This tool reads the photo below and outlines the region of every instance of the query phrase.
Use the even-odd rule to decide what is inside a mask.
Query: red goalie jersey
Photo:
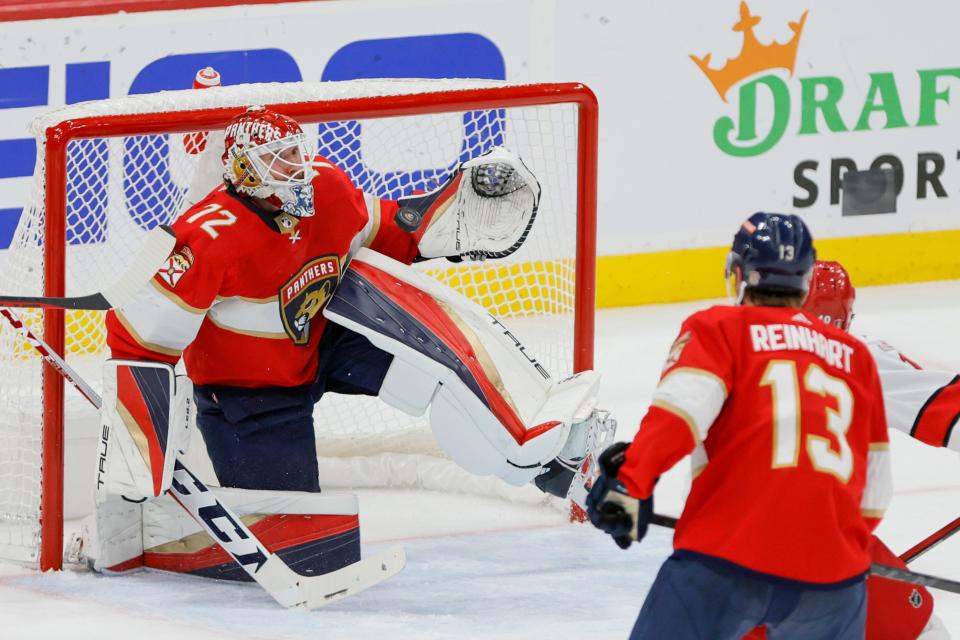
[[[115,357],[176,362],[182,354],[190,377],[196,385],[215,384],[245,387],[295,386],[311,382],[317,371],[318,342],[326,321],[320,312],[337,286],[349,255],[364,245],[408,263],[417,255],[416,238],[393,224],[397,202],[376,200],[355,188],[343,170],[320,158],[314,162],[314,216],[299,218],[282,212],[266,213],[221,186],[180,216],[172,226],[178,242],[167,262],[129,305],[107,314],[108,343]]]
[[[753,571],[806,583],[830,584],[856,577],[868,570],[870,531],[876,526],[891,496],[886,421],[876,366],[865,345],[846,333],[792,307],[720,306],[696,313],[685,322],[671,352],[649,410],[618,474],[632,495],[643,498],[651,495],[656,478],[687,454],[693,452],[694,481],[675,535],[674,547],[724,559]]]

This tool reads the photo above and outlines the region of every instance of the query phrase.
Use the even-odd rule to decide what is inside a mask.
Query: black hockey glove
[[[653,497],[643,500],[631,497],[622,482],[616,478],[617,473],[624,460],[628,443],[620,442],[612,445],[601,454],[598,459],[600,474],[594,483],[586,499],[587,513],[593,525],[611,536],[621,549],[627,549],[634,541],[639,542],[644,537],[653,514]]]

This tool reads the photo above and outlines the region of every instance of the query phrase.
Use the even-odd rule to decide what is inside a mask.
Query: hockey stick
[[[932,549],[939,544],[947,539],[960,530],[960,516],[958,518],[941,528],[903,553],[899,556],[900,560],[908,564]]]
[[[132,298],[139,289],[151,279],[159,267],[170,254],[175,245],[176,240],[172,228],[162,224],[148,233],[143,247],[132,264],[119,280],[110,287],[100,292],[84,296],[68,297],[49,297],[41,296],[33,297],[0,295],[0,305],[10,307],[53,308],[81,310],[106,310],[122,306]]]
[[[45,342],[38,338],[26,327],[15,313],[9,309],[0,307],[0,312],[20,335],[24,339],[39,352],[46,362],[50,365],[67,380],[71,382],[80,393],[98,409],[102,403],[98,394],[83,380],[75,374],[71,374],[69,367],[62,359],[49,349]]]
[[[402,548],[394,547],[371,558],[364,559],[335,571],[315,576],[303,576],[295,572],[278,556],[267,549],[228,506],[223,503],[178,459],[175,463],[172,485],[168,492],[234,559],[238,564],[282,606],[313,609],[353,595],[398,573],[405,566],[405,554]],[[41,339],[37,337],[8,309],[0,309],[3,315],[14,327],[42,356],[46,361],[99,410],[103,400],[72,368]]]
[[[651,519],[651,523],[666,528],[675,529],[678,521],[678,519],[673,517],[654,513]]]
[[[960,582],[889,566],[877,563],[873,563],[870,567],[870,574],[899,581],[936,588],[955,593],[960,593]],[[651,519],[651,523],[662,527],[675,529],[679,519],[659,514],[654,514]]]
[[[180,461],[176,459],[172,483],[168,493],[215,538],[237,563],[281,605],[288,608],[314,609],[355,594],[395,575],[405,566],[405,553],[401,547],[394,547],[373,557],[364,559],[332,572],[314,576],[304,576],[296,573],[277,555],[270,552],[229,508],[223,503],[192,473]]]
[[[935,576],[928,575],[877,563],[873,563],[870,568],[870,574],[895,580],[939,589],[955,593],[960,593],[960,582],[955,581]]]

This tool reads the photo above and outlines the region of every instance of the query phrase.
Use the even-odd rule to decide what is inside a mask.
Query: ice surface
[[[43,574],[0,563],[0,640],[115,638],[198,640],[241,638],[256,640],[297,638],[417,640],[439,638],[625,638],[659,565],[670,552],[670,531],[653,528],[642,544],[624,552],[589,526],[567,524],[563,514],[548,507],[510,504],[501,500],[436,493],[380,490],[361,493],[364,548],[372,551],[399,540],[407,548],[408,566],[399,576],[344,602],[311,613],[283,611],[256,585],[226,583],[154,572],[107,578],[76,570]],[[597,368],[605,374],[601,402],[620,420],[620,439],[632,437],[681,320],[706,302],[601,311],[598,315]],[[960,323],[960,281],[859,289],[855,330],[886,339],[923,364],[960,371],[960,342],[954,330]],[[901,552],[960,514],[960,459],[952,452],[932,449],[893,434],[895,499],[878,533],[895,551]],[[915,570],[960,580],[960,538],[956,536],[911,565]],[[679,514],[688,467],[685,460],[661,480],[657,492],[657,511]],[[935,591],[936,612],[960,639],[960,596]]]

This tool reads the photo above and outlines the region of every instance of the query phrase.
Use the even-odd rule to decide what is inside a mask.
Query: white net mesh
[[[460,163],[499,144],[517,152],[543,185],[540,212],[528,239],[516,253],[503,260],[455,265],[438,259],[417,266],[502,317],[553,374],[572,373],[576,261],[577,107],[570,102],[531,107],[507,107],[371,119],[324,121],[324,109],[335,109],[336,103],[317,102],[316,110],[301,118],[306,132],[317,139],[317,151],[343,168],[364,192],[391,199],[434,188]],[[197,193],[189,190],[201,163],[210,165],[198,173],[217,173],[218,134],[209,135],[207,153],[195,153],[204,136],[184,134],[190,124],[175,123],[170,133],[72,140],[67,147],[67,199],[66,296],[93,293],[111,284],[131,263],[146,231],[179,215]],[[34,125],[39,141],[33,193],[8,251],[0,259],[0,292],[16,295],[43,295],[44,130],[66,119],[202,109],[268,103],[319,101],[496,86],[485,82],[422,81],[361,81],[344,83],[236,86],[212,90],[161,93],[73,106],[40,119]],[[8,326],[0,326],[0,556],[35,560],[40,535],[42,362]],[[372,399],[326,395],[316,407],[318,451],[322,458],[389,456],[423,455],[435,449],[424,425]],[[66,318],[66,360],[100,391],[99,365],[106,356],[102,312],[68,312]],[[97,414],[70,388],[66,391],[66,441],[88,441],[94,445],[77,448],[89,456],[95,449]],[[321,462],[322,483],[356,486],[391,483],[390,472],[370,471],[369,460],[347,468]],[[67,510],[89,490],[86,479],[66,476]],[[20,316],[35,334],[42,336],[42,312],[23,309]],[[68,445],[66,465],[93,466],[93,461],[76,462]],[[425,466],[413,475],[431,475]]]

